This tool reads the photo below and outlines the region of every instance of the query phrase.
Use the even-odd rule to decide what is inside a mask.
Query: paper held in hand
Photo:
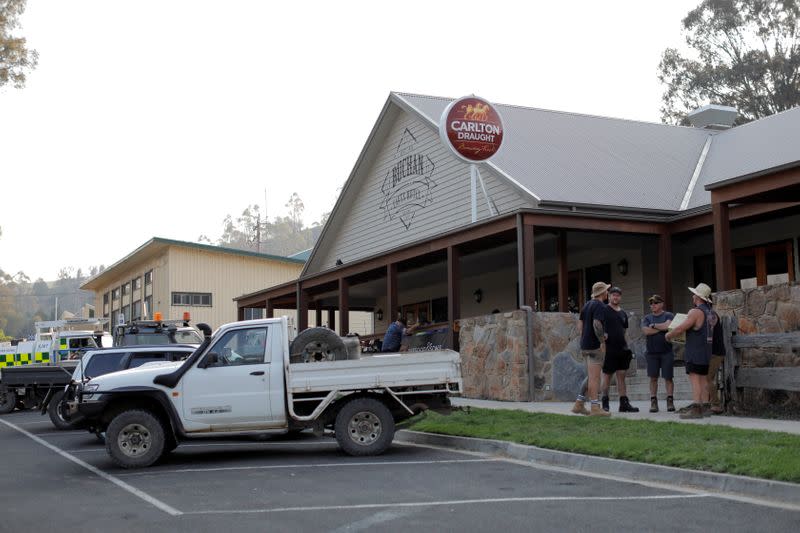
[[[667,331],[671,331],[674,329],[684,321],[688,318],[688,315],[683,313],[676,313],[673,318]],[[670,342],[682,344],[685,344],[686,341],[685,332],[673,338],[671,338]]]

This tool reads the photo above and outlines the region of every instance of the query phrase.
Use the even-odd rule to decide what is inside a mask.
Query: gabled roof
[[[800,106],[727,130],[714,138],[713,147],[704,165],[697,188],[702,190],[707,186],[713,186],[718,183],[747,177],[754,177],[782,169],[800,165],[800,142],[797,137],[800,132]],[[693,198],[690,208],[710,202],[710,193],[705,191],[704,195]]]
[[[527,189],[544,203],[558,203],[622,207],[649,210],[678,211],[707,139],[713,132],[701,129],[497,104],[505,125],[504,144],[491,163]],[[437,128],[442,112],[452,99],[400,93],[395,95]]]
[[[305,264],[304,260],[237,249],[169,239],[157,237],[153,237],[135,250],[82,284],[80,288],[86,290],[92,290],[103,285],[105,280],[116,277],[117,272],[122,265],[134,261],[143,261],[171,246],[198,249],[209,252],[244,256],[296,264]]]

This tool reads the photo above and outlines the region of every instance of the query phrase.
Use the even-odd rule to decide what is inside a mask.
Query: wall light
[[[378,321],[382,321],[383,319],[383,313],[382,309],[379,308],[376,312],[375,314]]]
[[[476,303],[480,303],[482,300],[483,295],[482,290],[479,288],[473,292],[473,296],[474,300]]]
[[[628,274],[629,265],[627,260],[623,258],[617,264],[617,269],[620,274],[624,276]]]

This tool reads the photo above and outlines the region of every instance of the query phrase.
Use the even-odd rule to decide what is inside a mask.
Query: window
[[[124,321],[130,321],[131,317],[130,313],[131,309],[130,305],[124,305],[121,310],[121,315]]]
[[[131,281],[132,288],[133,290],[137,290],[141,288],[142,284],[142,279],[139,277],[135,278]]]
[[[120,287],[113,289],[111,293],[112,295],[112,300],[114,301],[119,300],[120,296]]]
[[[103,352],[95,354],[90,360],[82,374],[87,377],[96,377],[116,371],[122,368],[124,358],[129,354],[123,351],[121,352]]]
[[[262,319],[264,316],[264,308],[244,308],[244,320],[249,320]]]
[[[153,299],[152,295],[145,296],[144,303],[143,316],[146,318],[153,316]]]
[[[143,352],[141,353],[133,353],[129,364],[127,368],[135,368],[143,365],[150,362],[163,361],[168,360],[166,353],[162,352]]]
[[[152,283],[152,279],[153,271],[151,270],[144,274],[144,283],[145,285],[149,285]]]
[[[122,295],[125,296],[129,294],[131,289],[131,284],[129,283],[125,283],[127,284],[122,285]]]
[[[540,282],[542,299],[542,307],[539,311],[552,312],[559,312],[558,275],[541,278]],[[585,302],[583,295],[583,290],[581,284],[581,270],[576,270],[568,273],[568,289],[567,293],[568,307],[568,311],[574,313],[578,313]]]
[[[131,320],[139,320],[143,318],[142,313],[142,300],[138,300],[132,303],[132,309]]]
[[[231,331],[227,332],[218,342],[214,344],[210,351],[217,354],[219,362],[215,366],[261,364],[265,362],[267,334],[267,328],[251,328]]]
[[[103,304],[106,305],[109,303],[109,293],[105,293],[103,296]]]
[[[198,293],[176,292],[172,292],[172,305],[193,306],[212,306],[212,297],[211,293]]]

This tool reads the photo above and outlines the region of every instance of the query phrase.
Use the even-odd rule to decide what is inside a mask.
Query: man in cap
[[[609,400],[608,393],[611,379],[615,374],[619,396],[619,412],[639,412],[638,408],[631,405],[627,396],[625,379],[632,357],[632,353],[627,344],[625,333],[628,326],[628,314],[621,306],[622,289],[614,285],[608,291],[608,303],[605,310],[606,351],[602,371],[602,410],[609,411]]]
[[[659,412],[657,395],[659,370],[664,381],[667,396],[666,400],[667,410],[671,412],[675,411],[673,394],[674,390],[673,374],[674,366],[674,355],[671,343],[664,338],[674,315],[664,310],[664,299],[659,294],[654,294],[648,300],[651,312],[642,319],[641,324],[642,331],[646,336],[646,348],[647,373],[650,379],[651,412]]]
[[[693,295],[692,302],[695,307],[689,311],[685,320],[665,335],[667,341],[685,332],[686,337],[685,356],[686,371],[689,377],[692,388],[692,394],[693,402],[687,412],[679,416],[685,419],[703,418],[703,406],[707,393],[709,367],[712,349],[713,332],[719,318],[711,309],[711,287],[701,282],[696,288],[688,288]]]
[[[587,364],[588,384],[588,396],[591,402],[591,410],[587,411],[585,407],[586,396],[579,394],[571,412],[593,416],[611,416],[608,412],[602,410],[598,397],[605,339],[604,321],[605,315],[605,301],[610,285],[603,282],[596,282],[592,287],[591,299],[584,306],[580,313],[579,328],[581,352]]]

